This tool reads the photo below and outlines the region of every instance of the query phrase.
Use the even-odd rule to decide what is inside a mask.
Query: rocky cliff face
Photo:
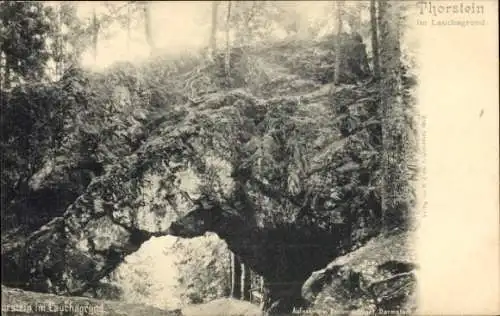
[[[228,89],[217,92],[207,92],[197,99],[169,105],[168,111],[156,111],[155,126],[130,150],[120,151],[102,171],[94,175],[75,200],[43,226],[17,242],[14,234],[2,249],[4,284],[21,288],[64,295],[80,295],[99,286],[99,281],[117,267],[127,255],[133,253],[150,237],[165,235],[170,224],[184,216],[193,205],[193,200],[205,193],[230,206],[244,218],[252,218],[254,227],[264,230],[302,222],[326,231],[340,222],[350,227],[349,245],[361,244],[378,232],[377,219],[380,215],[379,190],[380,121],[377,116],[378,91],[376,86],[368,82],[339,87],[332,93],[332,86],[324,83],[324,78],[315,78],[303,73],[322,46],[309,49],[313,42],[303,46],[286,48],[304,52],[301,60],[296,52],[291,63],[277,63],[276,59],[285,48],[268,49],[252,57],[257,61],[260,84],[254,87]],[[256,250],[266,261],[261,266],[274,266],[276,259],[269,248]],[[229,245],[245,240],[235,236],[227,236]],[[283,263],[290,271],[298,260]],[[382,291],[385,283],[371,286],[373,290]],[[320,295],[311,302],[321,305],[323,301]],[[403,276],[400,282],[411,282]],[[321,65],[317,65],[316,72],[322,71]]]
[[[60,294],[81,294],[94,285],[103,277],[110,273],[127,255],[137,250],[142,243],[154,235],[163,235],[170,222],[189,209],[191,203],[184,193],[189,191],[194,198],[202,183],[203,174],[209,170],[218,170],[222,177],[230,171],[221,164],[222,159],[214,160],[203,144],[204,139],[201,128],[189,122],[183,127],[178,128],[168,119],[159,130],[157,135],[152,135],[142,148],[132,155],[126,157],[105,174],[91,183],[80,197],[68,207],[63,216],[55,218],[27,238],[23,244],[13,247],[4,253],[5,262],[4,283],[44,292],[52,292]],[[206,114],[190,115],[184,112],[184,120],[211,119]],[[213,161],[219,162],[216,169],[213,165]],[[221,98],[219,102],[226,102],[226,98]],[[223,185],[231,185],[226,181]]]

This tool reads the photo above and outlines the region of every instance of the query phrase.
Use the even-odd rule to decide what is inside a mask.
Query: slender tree
[[[377,15],[376,0],[370,0],[370,24],[371,32],[372,52],[373,70],[373,74],[375,79],[380,79],[380,68],[379,45],[378,30]]]
[[[94,6],[93,10],[92,23],[92,34],[93,52],[94,62],[98,61],[97,60],[98,52],[98,39],[100,28],[100,22],[97,16],[96,8]]]
[[[383,183],[381,200],[382,208],[382,219],[383,227],[387,232],[397,227],[404,229],[408,222],[411,203],[411,195],[408,191],[408,176],[409,172],[405,163],[407,148],[405,141],[408,137],[409,128],[406,128],[404,106],[402,95],[401,53],[400,42],[400,3],[395,1],[379,0],[380,49],[381,79],[380,89],[381,95],[381,103],[380,114],[382,122],[382,153]]]
[[[151,20],[151,1],[145,1],[144,4],[143,10],[144,16],[145,34],[147,42],[150,48],[150,54],[154,54],[155,50],[155,44],[153,38]]]
[[[242,273],[241,268],[241,264],[239,260],[234,254],[235,253],[231,253],[231,292],[230,296],[234,298],[239,299],[241,298],[241,291],[242,287],[241,286],[241,282],[242,278],[241,277]]]
[[[355,32],[359,33],[361,32],[362,24],[362,16],[361,18],[363,7],[363,3],[361,2],[356,2],[353,7],[349,15],[349,25],[351,29],[351,33],[355,33]]]
[[[62,73],[62,69],[64,68],[63,63],[62,36],[61,28],[62,22],[61,15],[62,7],[62,3],[59,3],[56,7],[56,21],[54,29],[54,47],[53,58],[55,61],[55,76],[58,78]]]
[[[242,262],[241,267],[241,279],[240,283],[241,287],[241,299],[243,300],[247,300],[247,293],[246,288],[247,284],[246,279],[248,273],[247,268]]]
[[[88,41],[93,38],[93,28],[90,24],[90,28],[77,16],[77,4],[68,1],[66,2],[60,2],[61,18],[61,22],[65,27],[67,31],[63,35],[63,49],[62,54],[63,52],[64,71],[72,65],[79,65],[81,57],[83,53],[89,46],[92,41]],[[102,29],[102,24],[100,24],[100,28]]]
[[[231,252],[230,255],[230,296],[234,298],[235,296],[235,286],[236,282],[235,259],[234,253]]]
[[[339,0],[340,1],[334,1],[335,13],[335,17],[337,33],[336,41],[335,46],[336,49],[335,54],[335,66],[334,79],[334,83],[336,86],[339,82],[340,68],[342,56],[341,55],[341,51],[342,41],[341,36],[343,29],[342,17],[343,7],[343,1]]]
[[[4,85],[7,83],[6,72],[7,67],[6,64],[6,57],[3,51],[0,51],[0,88],[4,87],[5,89]]]
[[[218,12],[219,2],[217,1],[212,1],[212,19],[211,23],[210,44],[210,48],[212,56],[213,57],[215,56],[215,52],[217,48],[216,36],[217,30],[217,22]]]
[[[249,267],[242,263],[241,270],[242,271],[241,276],[241,299],[245,300],[249,300],[251,299],[250,295],[251,285],[251,278],[252,272],[249,268]]]
[[[231,26],[230,22],[231,16],[231,10],[232,2],[228,1],[227,13],[226,18],[226,44],[225,65],[225,70],[227,82],[231,81],[230,80],[230,55],[231,51],[230,40],[230,32]]]
[[[261,4],[256,1],[252,1],[249,5],[249,7],[245,7],[245,11],[242,17],[243,27],[243,31],[240,37],[241,42],[248,44],[252,36],[252,29],[251,24],[255,19],[256,15],[260,9],[261,11],[262,9]]]
[[[130,2],[127,2],[127,15],[126,19],[127,37],[127,53],[130,53],[131,31],[131,22],[132,18],[131,17],[132,13],[131,6]]]

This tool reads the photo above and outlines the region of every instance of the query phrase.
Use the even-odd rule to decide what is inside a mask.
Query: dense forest
[[[182,33],[182,29],[158,29],[158,8],[167,2],[134,1],[91,3],[65,2],[0,2],[0,45],[2,273],[2,299],[33,306],[44,300],[43,293],[78,299],[79,304],[103,301],[110,315],[120,315],[118,302],[153,306],[134,305],[135,315],[218,315],[226,309],[235,314],[309,314],[314,311],[378,313],[396,311],[412,312],[415,307],[415,259],[409,242],[416,199],[415,194],[417,135],[413,94],[416,85],[414,51],[405,41],[407,5],[400,1],[325,1],[313,20],[304,17],[297,1],[207,1],[200,24],[203,45],[181,49],[160,45],[161,32]],[[121,41],[127,53],[138,47],[148,52],[142,60],[120,60],[100,70],[83,62],[98,63],[103,41]],[[172,4],[161,19],[168,20],[187,12]]]

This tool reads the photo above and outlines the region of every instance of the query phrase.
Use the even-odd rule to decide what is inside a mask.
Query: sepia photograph
[[[335,315],[494,314],[500,311],[500,295],[498,213],[498,38],[477,35],[497,36],[496,1],[332,1],[0,1],[0,90],[2,315],[129,315],[216,316]],[[473,279],[466,288],[482,297],[465,294],[455,274]],[[456,84],[452,68],[468,77],[468,85]],[[463,270],[467,258],[485,265]],[[472,116],[459,104],[466,99]],[[487,57],[474,55],[476,51],[488,51]],[[452,255],[455,249],[466,250],[466,254]],[[471,188],[461,192],[460,182]],[[450,154],[459,147],[464,154]],[[446,45],[451,49],[431,50]],[[470,308],[460,306],[468,300]]]

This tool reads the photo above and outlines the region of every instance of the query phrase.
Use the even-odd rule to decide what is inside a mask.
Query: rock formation
[[[122,135],[122,142],[116,141],[112,150],[104,151],[110,162],[82,182],[83,187],[72,190],[78,198],[65,200],[41,227],[18,239],[11,235],[9,240],[2,240],[2,278],[5,285],[63,295],[82,295],[99,286],[100,280],[116,268],[128,254],[135,252],[148,238],[169,233],[187,238],[198,236],[209,230],[216,232],[242,261],[266,279],[268,293],[264,308],[274,312],[289,312],[291,307],[303,305],[300,288],[311,272],[322,268],[345,250],[374,236],[379,231],[380,206],[377,184],[380,180],[380,121],[377,116],[378,88],[368,83],[338,87],[332,96],[330,92],[331,86],[327,84],[331,69],[311,62],[328,60],[329,49],[317,43],[300,46],[266,48],[251,58],[260,60],[255,70],[258,84],[238,89],[215,91],[209,89],[194,102],[185,97],[168,95],[164,100],[175,100],[174,104],[161,104],[159,94],[186,84],[183,76],[175,84],[163,82],[151,97],[148,106],[156,108],[149,127],[138,136],[133,133]],[[193,204],[206,193],[214,196],[215,206],[203,207]],[[130,135],[135,135],[133,145],[122,150]],[[198,209],[186,215],[193,206]],[[372,286],[379,289],[386,283]],[[94,136],[103,131],[91,132]]]
[[[323,269],[314,272],[303,285],[302,292],[303,297],[309,302],[308,310],[317,312],[326,311],[335,314],[348,310],[359,314],[376,314],[380,313],[409,314],[416,313],[416,275],[415,254],[409,243],[411,233],[400,232],[389,235],[382,235],[375,238],[362,247],[344,256],[335,259]]]
[[[228,244],[229,249],[254,271],[264,277],[265,290],[264,309],[273,313],[290,313],[293,307],[299,307],[303,305],[300,290],[304,281],[315,270],[326,265],[330,261],[341,253],[350,233],[349,228],[344,225],[340,224],[329,231],[316,228],[318,227],[295,224],[282,225],[277,227],[259,227],[233,210],[226,208],[221,205],[201,202],[199,206],[180,219],[172,223],[168,230],[170,235],[186,238],[190,238],[202,236],[207,232],[214,232]]]

